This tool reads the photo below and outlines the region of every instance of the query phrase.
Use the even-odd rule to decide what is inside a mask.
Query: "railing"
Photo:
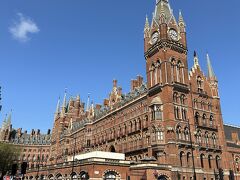
[[[217,125],[211,124],[209,124],[205,122],[199,121],[201,122],[197,122],[196,125],[199,127],[210,129],[218,130],[216,129],[218,129]]]
[[[210,144],[202,143],[195,143],[202,148],[209,149],[218,150],[222,150],[222,147],[219,145]]]

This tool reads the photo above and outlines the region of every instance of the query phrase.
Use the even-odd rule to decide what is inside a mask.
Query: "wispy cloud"
[[[17,15],[18,19],[14,21],[12,25],[9,27],[9,31],[15,39],[21,41],[21,42],[25,42],[29,40],[31,40],[30,39],[29,35],[31,34],[38,33],[40,30],[35,22],[28,17],[24,16],[22,13],[18,13]]]

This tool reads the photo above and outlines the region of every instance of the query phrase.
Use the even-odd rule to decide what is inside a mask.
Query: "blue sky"
[[[69,96],[80,94],[82,100],[87,101],[87,94],[91,92],[91,98],[96,103],[102,103],[103,99],[107,97],[112,87],[112,82],[114,78],[118,79],[119,85],[123,87],[124,92],[128,92],[130,88],[130,80],[134,78],[139,74],[145,76],[145,62],[143,54],[143,30],[146,13],[151,17],[156,0],[91,0],[73,0],[69,1],[63,0],[46,0],[36,1],[26,0],[22,1],[8,0],[0,0],[0,83],[2,87],[3,107],[0,117],[1,121],[7,113],[13,108],[12,122],[14,127],[23,127],[28,130],[33,128],[45,131],[53,126],[53,117],[58,97],[63,95],[65,87],[67,87]],[[187,30],[189,54],[188,59],[190,68],[193,63],[193,51],[197,49],[202,69],[206,71],[206,64],[205,53],[209,52],[215,72],[218,77],[224,121],[228,123],[239,125],[240,112],[239,107],[240,98],[238,94],[240,87],[238,82],[240,61],[238,60],[240,35],[240,26],[239,22],[240,14],[239,8],[240,4],[239,0],[235,0],[225,3],[215,0],[190,1],[178,0],[171,0],[171,5],[177,17],[178,10],[181,9],[187,25]],[[19,34],[16,28],[17,25],[22,25],[23,31]]]

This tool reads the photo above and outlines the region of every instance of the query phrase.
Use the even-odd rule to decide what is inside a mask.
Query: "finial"
[[[57,115],[59,114],[60,108],[60,98],[59,96],[57,103],[56,110],[54,115],[54,119],[56,119]]]
[[[194,66],[199,66],[199,62],[198,58],[197,53],[198,52],[194,51]]]
[[[144,28],[144,32],[151,30],[150,29],[148,17],[146,14],[145,26]]]

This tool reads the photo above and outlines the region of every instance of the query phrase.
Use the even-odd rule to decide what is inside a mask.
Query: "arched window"
[[[191,158],[191,153],[189,151],[187,154],[187,165],[190,166]]]
[[[201,168],[204,168],[204,161],[205,155],[203,154],[201,154],[200,157]]]
[[[183,165],[183,160],[184,152],[180,152],[179,156],[180,160],[180,164],[182,168]]]
[[[198,130],[196,135],[197,143],[201,144],[202,142],[202,135],[201,130]]]
[[[182,126],[178,126],[176,130],[177,136],[178,139],[182,139],[182,135],[181,132],[182,134],[181,127]]]
[[[210,127],[213,127],[213,115],[210,115],[209,122]]]
[[[195,115],[195,122],[198,126],[199,122],[199,116],[200,116],[198,112],[196,112]]]
[[[184,108],[182,108],[182,118],[183,120],[187,120],[187,110]]]
[[[179,113],[179,107],[178,106],[174,106],[174,109],[175,119],[179,119],[180,118]]]
[[[181,104],[184,105],[185,105],[185,95],[183,93],[180,98]]]
[[[80,173],[80,180],[88,180],[89,178],[89,174],[87,172],[83,171],[81,172]]]
[[[173,101],[174,103],[178,103],[178,93],[176,91],[173,95]]]
[[[187,128],[185,128],[184,132],[185,140],[188,141],[189,141],[189,129]]]
[[[203,125],[206,126],[206,121],[207,117],[206,114],[203,114],[202,121],[203,119]]]
[[[209,143],[209,133],[207,132],[205,132],[205,143],[208,147]]]
[[[220,167],[220,158],[217,154],[216,159],[216,168],[219,169]]]
[[[212,155],[209,155],[208,158],[208,162],[210,170],[212,167],[212,161],[211,163],[212,159]]]
[[[217,140],[216,135],[214,132],[212,135],[212,142],[214,147],[218,146],[217,145],[216,138]]]
[[[107,172],[104,176],[104,180],[116,180],[117,178],[117,173],[113,171],[111,171]]]
[[[203,89],[202,84],[202,79],[199,75],[197,78],[197,85],[199,89]]]

